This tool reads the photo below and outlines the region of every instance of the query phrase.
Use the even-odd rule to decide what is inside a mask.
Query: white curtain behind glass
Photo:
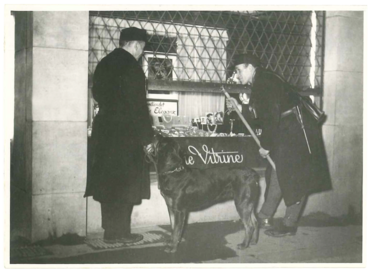
[[[225,30],[221,31],[195,26],[182,26],[178,28],[179,36],[177,39],[177,50],[179,61],[179,65],[183,65],[184,69],[180,71],[179,80],[188,80],[189,76],[191,81],[204,82],[220,82],[226,78],[226,72],[224,67],[226,67],[226,56],[225,47],[227,39],[227,35]],[[205,116],[205,112],[223,111],[225,102],[223,94],[202,93],[200,89],[198,92],[193,92],[179,93],[179,111],[181,115],[196,117]]]

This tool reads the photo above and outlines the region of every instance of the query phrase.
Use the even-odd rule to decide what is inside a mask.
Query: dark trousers
[[[276,171],[272,170],[271,172],[271,176],[265,179],[270,181],[267,185],[265,196],[265,200],[261,209],[259,213],[258,212],[258,217],[264,219],[268,218],[272,218],[279,204],[282,199],[282,194],[278,180],[277,176]],[[283,220],[283,224],[287,226],[297,226],[298,221],[303,208],[306,199],[305,195],[301,200],[301,201],[293,205],[287,207],[285,215]],[[266,171],[266,174],[270,172]]]
[[[105,230],[104,234],[104,238],[109,239],[121,238],[121,237],[129,235],[131,232],[131,216],[133,208],[133,204],[124,202],[115,202],[111,203],[101,203],[102,224],[102,228]]]

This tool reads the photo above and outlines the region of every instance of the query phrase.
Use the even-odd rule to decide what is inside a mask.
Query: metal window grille
[[[170,61],[172,66],[172,76],[169,80],[216,83],[224,82],[231,72],[228,68],[230,67],[232,58],[236,53],[251,52],[260,57],[264,66],[280,74],[292,84],[304,88],[312,87],[310,83],[310,68],[315,67],[315,86],[322,87],[323,32],[324,12],[315,12],[317,20],[316,37],[316,62],[314,66],[311,62],[311,33],[313,25],[311,11],[256,11],[252,12],[232,11],[91,11],[90,19],[89,75],[92,75],[98,62],[106,55],[118,46],[120,30],[130,26],[135,26],[146,29],[149,35],[149,42],[145,49],[146,53],[151,53],[151,58],[144,56],[144,68],[147,75],[153,62],[159,62],[160,67],[164,68]]]
[[[325,11],[319,11],[308,11],[91,11],[89,26],[89,87],[91,87],[91,79],[97,64],[102,58],[118,47],[120,32],[123,28],[133,26],[146,29],[149,37],[141,62],[148,79],[148,90],[214,92],[220,84],[224,84],[231,75],[232,59],[235,54],[250,52],[260,57],[263,66],[276,72],[282,76],[290,83],[302,89],[315,87],[319,92],[307,92],[307,94],[314,94],[319,98],[322,84]],[[237,92],[242,88],[237,86],[230,86],[230,92]],[[319,99],[315,101],[320,103]]]

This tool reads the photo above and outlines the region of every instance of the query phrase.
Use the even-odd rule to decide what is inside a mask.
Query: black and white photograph
[[[173,70],[172,59],[153,58],[149,57],[148,60],[149,66],[148,73],[148,77],[149,79],[168,80],[172,80],[172,72]]]
[[[215,120],[215,124],[220,125],[224,124],[223,123],[224,113],[223,111],[218,111],[214,113]]]
[[[143,60],[143,69],[148,79],[165,80],[171,80],[176,79],[175,73],[173,72],[175,63],[176,63],[176,57],[172,56],[173,55],[158,54],[154,55],[151,53],[144,53]]]
[[[215,125],[215,117],[213,112],[207,112],[206,115],[207,119],[206,120],[206,124],[209,125]]]
[[[366,264],[366,168],[363,163],[366,143],[364,90],[366,85],[367,57],[366,44],[367,6],[303,6],[257,6],[216,4],[182,6],[160,5],[101,5],[4,5],[4,12],[4,190],[3,199],[4,233],[4,268],[292,268],[330,267],[335,268],[364,268]]]

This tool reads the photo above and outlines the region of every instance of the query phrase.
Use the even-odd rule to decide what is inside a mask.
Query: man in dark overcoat
[[[101,204],[102,226],[104,230],[104,239],[107,243],[116,241],[131,243],[143,239],[142,235],[131,233],[130,227],[131,213],[135,204],[140,204],[142,199],[149,199],[150,193],[149,167],[144,158],[144,151],[143,147],[150,151],[153,134],[152,126],[146,99],[145,76],[138,60],[142,54],[147,39],[145,30],[132,27],[121,30],[120,38],[120,46],[101,60],[94,72],[92,93],[94,98],[99,103],[99,111],[93,122],[92,139],[92,164],[86,190],[85,197],[90,196]]]
[[[327,160],[320,125],[300,103],[299,96],[291,90],[291,86],[278,75],[261,67],[259,58],[250,54],[241,54],[234,58],[235,71],[241,84],[249,84],[252,90],[250,103],[256,111],[262,131],[260,139],[261,147],[259,151],[261,156],[266,157],[269,153],[276,166],[276,172],[269,166],[266,170],[266,181],[270,181],[267,187],[267,196],[258,215],[261,228],[268,228],[265,234],[276,237],[296,234],[298,221],[308,195],[312,193],[331,189],[331,184]],[[271,219],[283,197],[287,210],[282,224],[273,226]]]

